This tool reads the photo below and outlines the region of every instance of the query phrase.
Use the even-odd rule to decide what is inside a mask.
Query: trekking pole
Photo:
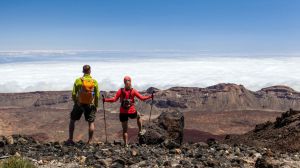
[[[154,96],[153,98],[154,92],[153,90],[152,94],[152,98],[150,112],[149,121],[150,123],[152,111],[153,106],[153,102]]]
[[[104,118],[104,122],[105,130],[106,142],[105,140],[106,144],[108,142],[107,138],[107,134],[106,121],[106,115],[104,103],[104,95],[102,95],[103,100],[103,104]]]

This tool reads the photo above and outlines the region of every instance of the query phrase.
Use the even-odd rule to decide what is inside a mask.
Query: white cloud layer
[[[258,90],[264,87],[275,85],[286,85],[300,91],[300,57],[273,57],[261,58],[257,57],[253,58],[245,57],[202,57],[200,58],[178,59],[148,59],[126,59],[106,61],[97,60],[89,61],[75,61],[27,62],[4,63],[0,64],[0,92],[18,92],[54,90],[71,90],[74,80],[81,75],[81,69],[83,64],[90,64],[92,68],[92,76],[99,81],[101,90],[115,90],[122,86],[122,80],[124,75],[132,75],[134,87],[138,89],[146,89],[151,86],[165,89],[174,86],[188,86],[205,87],[219,83],[232,83],[241,84],[252,90]]]

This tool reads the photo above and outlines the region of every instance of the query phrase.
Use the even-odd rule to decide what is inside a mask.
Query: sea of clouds
[[[129,53],[121,53],[114,51],[107,52],[98,52],[88,53],[84,52],[57,53],[37,52],[21,53],[15,52],[11,53],[5,52],[0,53],[0,93],[18,92],[71,90],[75,79],[82,75],[82,65],[89,64],[92,68],[92,76],[98,80],[101,90],[115,90],[121,87],[124,75],[130,75],[133,79],[133,86],[141,91],[151,86],[163,89],[175,86],[205,87],[221,83],[232,83],[241,84],[254,91],[258,90],[265,87],[276,85],[286,85],[291,87],[296,90],[300,91],[300,57],[294,56],[257,56],[253,57],[249,56],[211,56],[207,55],[195,56],[186,56],[182,53],[165,56],[157,53],[143,55],[139,52]]]

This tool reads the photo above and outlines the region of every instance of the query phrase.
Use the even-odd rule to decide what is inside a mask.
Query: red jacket
[[[134,104],[135,100],[134,102],[134,97],[136,97],[141,100],[144,101],[148,99],[152,98],[152,96],[142,96],[137,90],[133,89],[130,91],[130,90],[123,89],[124,94],[125,92],[125,98],[123,99],[129,99],[129,97],[131,98],[132,106],[128,109],[124,109],[121,105],[120,108],[120,113],[131,114],[137,113],[136,112],[136,110]],[[116,102],[122,95],[122,89],[119,89],[116,94],[113,98],[107,98],[103,100],[106,102]],[[128,95],[130,95],[130,92],[131,92],[131,97]]]

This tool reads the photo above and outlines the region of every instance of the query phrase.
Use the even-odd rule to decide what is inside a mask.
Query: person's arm
[[[97,81],[95,80],[94,79],[95,85],[95,91],[94,89],[95,95],[94,104],[97,109],[98,105],[100,94],[99,86]]]
[[[79,83],[78,79],[76,79],[73,86],[72,95],[72,99],[75,104],[77,101],[78,86],[79,84],[77,83]]]
[[[122,93],[121,89],[119,89],[116,94],[113,98],[106,98],[105,97],[104,102],[116,102],[120,97]]]
[[[137,90],[134,90],[134,95],[139,99],[143,101],[153,98],[152,97],[151,95],[147,96],[144,96],[140,94]]]

